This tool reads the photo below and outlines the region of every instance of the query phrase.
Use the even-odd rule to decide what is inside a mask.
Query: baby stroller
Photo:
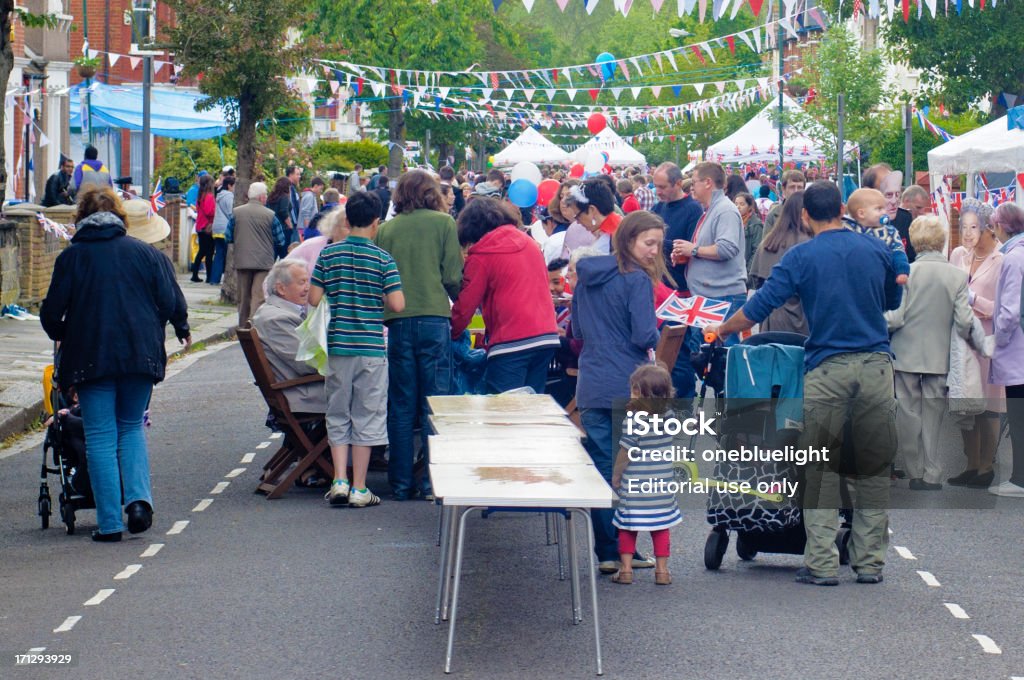
[[[707,343],[691,358],[702,379],[701,396],[710,385],[719,397],[719,448],[727,451],[741,448],[779,449],[797,445],[802,420],[803,336],[791,333],[769,332],[754,335],[728,350]],[[796,469],[790,462],[748,462],[722,461],[715,464],[707,505],[707,519],[712,528],[705,543],[704,562],[707,569],[718,570],[730,541],[730,532],[736,532],[736,552],[742,561],[753,560],[759,552],[803,555],[806,540],[799,496],[787,497],[784,493],[786,483],[799,482],[798,490],[803,486]],[[836,539],[842,565],[848,563],[849,519],[844,513],[843,525]],[[753,488],[748,492],[739,492],[724,485],[746,482]]]
[[[61,390],[54,377],[53,365],[44,369],[44,409],[48,417],[42,457],[41,480],[37,504],[42,529],[48,529],[52,505],[51,496],[47,480],[47,475],[56,475],[60,481],[59,514],[68,535],[74,535],[77,510],[96,508],[87,469],[84,429],[79,409],[70,397]],[[48,451],[51,451],[52,468],[48,463]]]

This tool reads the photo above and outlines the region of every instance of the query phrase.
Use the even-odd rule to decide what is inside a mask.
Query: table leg
[[[443,541],[446,547],[444,551],[445,557],[446,568],[442,589],[441,620],[448,621],[448,615],[451,599],[451,586],[453,571],[453,567],[455,548],[455,543],[453,539],[455,528],[456,518],[460,512],[460,508],[456,506],[449,509],[447,522],[448,524],[446,532],[447,536],[447,540]]]
[[[554,518],[555,539],[558,559],[559,581],[564,581],[566,577],[565,568],[564,551],[565,551],[564,528],[565,519],[564,515],[556,515]]]
[[[443,503],[439,503],[440,512],[439,513],[437,535],[437,541],[436,545],[440,547],[442,543],[442,535],[444,519],[444,507]]]
[[[566,527],[569,569],[570,573],[572,616],[573,625],[579,624],[582,620],[581,611],[578,559],[576,548],[576,543],[575,524],[572,518],[571,512],[566,515]]]
[[[441,620],[443,599],[447,590],[446,586],[449,575],[449,544],[451,540],[451,520],[452,510],[441,504],[440,510],[438,546],[441,546],[439,556],[439,575],[437,599],[435,614],[435,624],[440,624]]]
[[[454,578],[454,582],[449,624],[449,634],[447,646],[445,665],[445,674],[450,673],[453,651],[458,602],[460,586],[463,554],[465,525],[467,516],[474,510],[479,508],[472,507],[464,509],[459,517],[456,538],[456,548]]]
[[[602,658],[600,638],[600,628],[598,610],[597,581],[594,559],[594,541],[590,513],[584,509],[576,509],[571,512],[577,512],[584,516],[588,540],[587,541],[589,561],[589,573],[592,603],[592,612],[594,624],[595,644],[595,649],[597,665],[597,675],[603,675]]]

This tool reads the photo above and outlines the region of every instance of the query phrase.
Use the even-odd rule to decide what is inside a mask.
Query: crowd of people
[[[341,183],[314,176],[302,190],[302,168],[292,167],[270,187],[260,180],[249,185],[246,203],[233,206],[234,169],[199,179],[194,203],[201,240],[192,278],[202,260],[214,283],[230,246],[238,283],[238,324],[256,328],[275,372],[284,380],[313,371],[295,360],[296,333],[310,305],[329,305],[327,383],[292,390],[293,408],[325,414],[335,474],[325,495],[330,505],[373,506],[382,501],[365,483],[371,448],[388,444],[388,480],[394,501],[433,497],[428,475],[414,473],[418,451],[429,461],[425,437],[428,396],[454,393],[473,351],[484,364],[478,390],[490,394],[523,387],[554,393],[563,405],[574,397],[593,462],[609,484],[638,473],[617,465],[613,407],[630,399],[671,393],[684,400],[694,397],[700,379],[685,357],[703,342],[703,330],[690,327],[665,389],[658,375],[635,376],[635,370],[651,363],[665,325],[654,312],[669,296],[698,296],[728,303],[727,321],[710,329],[730,346],[747,330],[799,332],[805,340],[805,442],[834,440],[836,423],[847,422],[858,439],[857,497],[865,502],[854,510],[851,561],[861,583],[878,583],[884,564],[890,479],[905,468],[913,491],[938,490],[944,483],[988,490],[997,495],[1024,497],[1024,335],[1021,323],[1021,280],[1024,275],[1024,213],[1013,203],[992,208],[968,199],[960,214],[960,245],[946,258],[949,235],[932,212],[927,191],[915,185],[901,192],[902,176],[885,165],[872,166],[846,202],[834,182],[817,178],[817,169],[738,174],[706,161],[685,174],[673,163],[582,178],[570,177],[559,167],[544,169],[560,188],[548,203],[524,209],[505,198],[511,179],[497,168],[481,175],[413,168],[392,181],[383,169],[368,177],[358,168]],[[825,466],[808,470],[807,545],[800,581],[827,586],[837,582],[838,559],[832,548],[836,527],[836,470]],[[666,539],[657,539],[655,560],[635,553],[635,539],[621,534],[640,525],[628,513],[597,510],[594,515],[595,547],[601,570],[629,583],[632,568],[654,566],[667,583]],[[963,434],[965,470],[947,479],[938,458],[940,428],[947,411],[955,415]],[[1001,413],[1008,418],[1014,460],[1009,478],[995,486],[993,469]],[[51,295],[44,306],[44,323],[52,337],[61,338],[67,305]],[[92,247],[85,231],[58,261],[57,275]],[[642,527],[661,532],[677,520],[668,507],[668,524]],[[172,318],[173,308],[161,303],[158,318]]]

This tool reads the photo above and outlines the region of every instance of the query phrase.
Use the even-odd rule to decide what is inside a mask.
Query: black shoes
[[[122,533],[120,532],[105,534],[100,533],[99,530],[93,530],[91,536],[92,540],[96,542],[120,542],[122,539]]]
[[[916,491],[936,491],[942,489],[942,483],[929,483],[920,478],[910,479],[909,488]]]
[[[146,502],[142,501],[135,501],[126,506],[126,512],[128,520],[127,525],[130,533],[135,534],[146,531],[152,525],[152,510]]]
[[[981,488],[986,489],[991,486],[994,481],[994,470],[991,470],[986,473],[977,474],[967,481],[966,486],[970,488]]]
[[[801,567],[796,573],[795,582],[800,583],[821,586],[836,586],[839,584],[838,577],[834,576],[816,576],[805,567]]]
[[[967,469],[958,475],[947,479],[947,483],[953,486],[967,486],[970,481],[978,475],[978,469]]]

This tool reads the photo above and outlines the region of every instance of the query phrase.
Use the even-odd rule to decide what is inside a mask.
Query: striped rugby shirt
[[[328,245],[320,253],[310,282],[324,289],[326,299],[330,305],[330,321],[328,327],[328,354],[336,356],[359,356],[386,357],[386,348],[383,335],[384,296],[402,289],[397,266],[391,255],[365,237],[350,235],[345,241]]]

